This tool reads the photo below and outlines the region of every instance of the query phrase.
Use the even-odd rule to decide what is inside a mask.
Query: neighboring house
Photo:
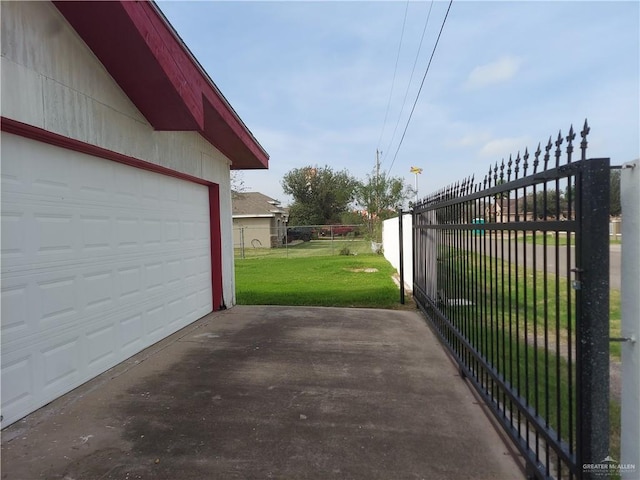
[[[234,288],[230,169],[268,168],[268,156],[209,78],[154,3],[121,1],[97,2],[1,2],[2,56],[1,60],[2,230],[2,299],[1,372],[2,428],[208,313],[234,303]]]
[[[260,248],[269,248],[282,246],[286,235],[286,224],[288,220],[288,210],[280,206],[280,202],[258,192],[248,192],[238,193],[234,192],[232,199],[233,213],[233,224],[234,230],[233,235],[235,248],[245,247]]]

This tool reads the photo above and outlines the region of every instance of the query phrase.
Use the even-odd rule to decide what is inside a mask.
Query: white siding
[[[158,132],[153,129],[122,91],[96,57],[53,5],[47,2],[1,2],[1,27],[2,61],[1,65],[2,115],[41,128],[219,184],[220,188],[224,300],[228,307],[233,303],[233,257],[229,160],[196,132]]]

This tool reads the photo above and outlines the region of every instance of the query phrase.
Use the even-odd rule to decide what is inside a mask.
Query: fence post
[[[404,250],[403,246],[404,242],[403,237],[403,212],[402,208],[398,208],[399,230],[399,264],[400,286],[400,301],[403,306],[405,303],[405,295],[404,272]]]
[[[621,314],[622,318],[621,335],[628,340],[623,343],[622,348],[621,438],[621,456],[620,463],[631,466],[628,470],[622,470],[622,479],[636,479],[640,473],[640,417],[638,401],[640,397],[640,348],[637,343],[640,338],[640,274],[640,160],[624,164],[621,174],[622,232],[623,245],[622,250]]]
[[[331,225],[330,228],[331,244],[331,248],[332,256],[335,255],[334,248],[334,238],[333,225]]]
[[[240,233],[241,247],[241,258],[244,259],[245,259],[245,251],[244,232],[244,227],[241,227]]]
[[[609,234],[608,230],[609,216],[610,177],[609,158],[587,160],[577,175],[576,188],[577,192],[576,212],[578,224],[576,239],[576,262],[574,287],[576,292],[576,350],[577,466],[584,480],[596,479],[603,472],[583,467],[587,464],[601,464],[609,454],[609,263]]]

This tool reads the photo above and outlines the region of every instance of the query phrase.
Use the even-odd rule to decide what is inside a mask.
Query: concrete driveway
[[[287,307],[235,307],[226,311],[213,313],[2,431],[2,479],[53,479],[76,480],[107,479],[385,479],[516,480],[524,477],[513,456],[421,317],[416,311]]]

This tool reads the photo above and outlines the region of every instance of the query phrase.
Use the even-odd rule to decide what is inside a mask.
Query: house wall
[[[59,134],[218,184],[220,196],[224,300],[227,306],[233,305],[234,287],[230,176],[228,159],[196,132],[155,131],[115,82],[100,62],[55,7],[50,2],[1,2],[1,95],[3,116]]]
[[[233,234],[234,246],[241,249],[244,238],[244,248],[252,248],[259,243],[259,246],[263,248],[269,248],[272,246],[271,241],[273,217],[248,217],[244,218],[233,218]],[[252,241],[257,240],[257,242]]]

